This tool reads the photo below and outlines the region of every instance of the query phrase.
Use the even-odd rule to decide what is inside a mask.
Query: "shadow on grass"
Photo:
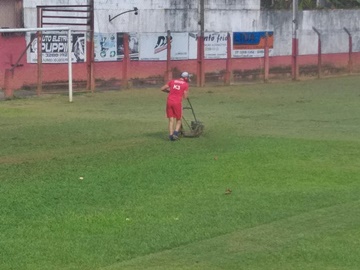
[[[161,131],[159,132],[145,133],[145,136],[151,138],[160,140],[165,141],[169,141],[168,133],[165,131]],[[197,138],[199,137],[182,137],[182,136],[178,139],[183,140],[199,139]],[[202,134],[201,136],[203,136]]]

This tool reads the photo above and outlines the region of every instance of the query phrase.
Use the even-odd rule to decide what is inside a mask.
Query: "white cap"
[[[189,73],[185,71],[186,72],[182,72],[181,77],[184,78],[189,78]]]

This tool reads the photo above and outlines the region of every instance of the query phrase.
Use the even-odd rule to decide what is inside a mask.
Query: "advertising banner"
[[[172,33],[172,34],[173,40],[171,44],[171,59],[174,60],[188,60],[189,55],[188,44],[188,33]]]
[[[233,45],[232,57],[237,58],[263,57],[264,57],[264,53],[266,34],[268,38],[269,54],[270,56],[273,52],[274,38],[273,31],[262,31],[258,32],[234,32],[232,41]]]
[[[167,33],[145,33],[140,35],[140,45],[139,60],[167,60]],[[171,51],[171,59],[175,60],[188,59],[189,52],[188,49],[188,33],[171,33],[170,41],[172,46]]]
[[[61,32],[55,33],[46,33],[42,35],[42,63],[68,63],[68,37],[67,33]],[[82,62],[86,61],[86,37],[85,33],[73,33],[71,36],[71,54],[72,62]],[[31,33],[26,37],[29,43],[32,40],[27,56],[28,63],[37,63],[37,48],[38,44],[36,36],[36,33]]]
[[[226,59],[227,55],[227,33],[208,32],[204,34],[204,44],[205,48],[204,55],[205,59]],[[197,59],[197,47],[198,33],[189,33],[189,59]]]
[[[94,33],[94,55],[95,61],[117,61],[117,37],[116,33]]]
[[[137,33],[129,33],[129,43],[130,59],[135,60],[139,60],[139,37]],[[118,60],[120,60],[124,58],[124,33],[117,33],[117,56]]]

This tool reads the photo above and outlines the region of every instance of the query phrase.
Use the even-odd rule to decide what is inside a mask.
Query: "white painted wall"
[[[197,32],[201,29],[198,23],[200,18],[199,0],[95,0],[95,31],[104,33],[121,32],[136,32],[140,33],[153,32],[165,32],[169,30],[173,32]],[[290,55],[292,48],[292,11],[260,11],[260,0],[205,0],[205,31],[224,32],[249,31],[274,31],[274,56],[285,55]],[[307,11],[299,12],[299,29],[298,33],[299,43],[299,51],[301,55],[317,53],[317,36],[311,27],[316,27],[322,34],[322,53],[333,53],[346,52],[348,48],[348,37],[342,27],[348,28],[353,33],[353,52],[360,52],[360,10],[319,10],[317,11]],[[36,5],[63,5],[88,4],[88,0],[24,0],[25,27],[36,27]],[[114,16],[122,12],[133,9],[135,7],[139,8],[139,14],[129,13],[124,14],[109,22],[109,15]]]
[[[94,0],[95,16],[95,31],[102,32],[163,32],[167,30],[176,31],[189,31],[193,32],[199,30],[200,11],[199,0],[98,0]],[[260,0],[205,0],[205,26],[207,30],[222,31],[230,31],[229,27],[242,23],[248,25],[247,21],[252,20],[254,16],[259,17]],[[89,0],[24,0],[25,15],[25,23],[26,27],[36,27],[36,5],[73,5],[88,4]],[[133,9],[133,7],[138,7],[139,13],[137,16],[132,13],[122,14],[109,24],[109,14],[112,17],[122,12]],[[255,15],[247,16],[255,11]]]
[[[263,29],[264,30],[270,30],[274,31],[274,46],[273,55],[276,56],[287,55],[291,55],[292,51],[292,12],[288,11],[261,11],[260,21],[257,26],[259,30]]]
[[[299,27],[298,31],[299,47],[299,55],[317,54],[318,50],[318,36],[313,29],[314,26],[321,34],[322,53],[335,53],[348,52],[349,45],[348,40],[348,36],[343,28],[345,27],[352,33],[353,41],[353,52],[360,52],[360,10],[318,10],[314,11],[305,11],[299,12]],[[274,56],[285,55],[291,55],[292,51],[292,11],[262,11],[260,17],[259,30],[274,30]]]
[[[189,0],[126,0],[119,4],[111,0],[97,0],[95,3],[95,21],[96,19],[95,28],[100,32],[112,32],[116,31],[133,32],[163,32],[169,30],[176,32],[186,31],[191,32],[199,31],[200,12],[199,1]],[[205,31],[230,31],[229,27],[252,20],[254,16],[258,19],[260,6],[260,0],[209,0],[205,2]],[[137,16],[132,13],[121,15],[110,23],[108,21],[108,15],[114,16],[124,11],[132,9],[135,6],[139,8],[139,13]],[[249,17],[245,14],[251,14]]]
[[[317,53],[318,47],[318,41],[317,43],[318,36],[313,29],[314,26],[321,34],[322,53],[348,52],[349,47],[348,36],[343,28],[346,27],[353,35],[353,50],[360,52],[360,45],[359,41],[360,35],[360,10],[336,10],[332,11],[328,10],[320,10],[318,11],[305,11],[300,13],[299,42],[300,54],[312,54]]]

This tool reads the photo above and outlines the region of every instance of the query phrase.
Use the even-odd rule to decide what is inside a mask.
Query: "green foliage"
[[[70,104],[65,96],[56,96],[2,101],[0,108],[0,130],[2,142],[0,153],[0,269],[25,269],[29,270],[82,269],[239,269],[239,264],[245,269],[357,269],[360,264],[359,236],[360,148],[360,121],[359,76],[336,79],[209,88],[191,88],[190,97],[198,118],[206,124],[204,136],[172,142],[167,140],[167,120],[164,116],[165,94],[158,89],[134,89],[124,91],[77,95]],[[232,194],[224,194],[229,187]]]
[[[299,3],[299,9],[304,9],[302,10],[311,9],[315,9],[316,7],[316,0],[300,0]]]
[[[360,8],[360,0],[325,0],[320,3],[318,7],[317,4],[317,0],[298,0],[298,2],[299,8],[304,10],[320,8],[345,9],[349,9]],[[292,8],[292,5],[293,1],[291,0],[261,0],[261,7],[264,9],[284,9],[288,10]]]
[[[288,0],[261,0],[261,7],[265,9],[288,9],[291,7],[292,3],[292,1]]]
[[[358,0],[331,0],[333,1],[327,0],[327,4],[330,5],[331,5],[332,8],[359,8],[360,6],[360,1]]]

